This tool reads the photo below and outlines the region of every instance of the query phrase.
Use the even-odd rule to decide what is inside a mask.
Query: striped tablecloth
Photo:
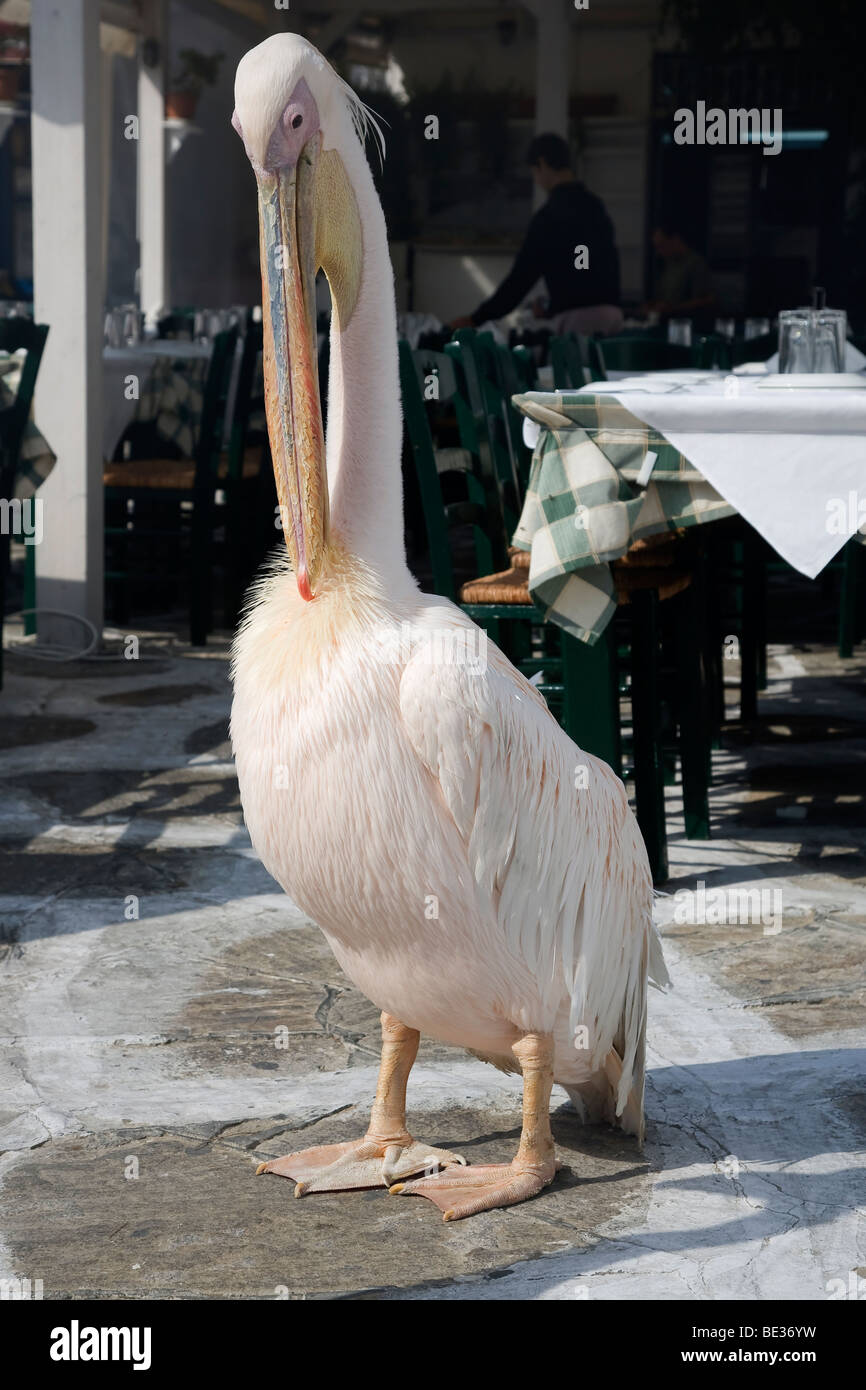
[[[651,535],[710,522],[734,515],[735,511],[667,439],[635,417],[615,397],[573,392],[531,392],[513,397],[515,405],[542,428],[536,443],[526,498],[514,540],[516,546],[530,552],[529,590],[544,614],[590,646],[597,641],[615,612],[616,600],[610,561],[622,557],[634,541]]]

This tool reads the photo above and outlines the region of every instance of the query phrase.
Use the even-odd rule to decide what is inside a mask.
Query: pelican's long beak
[[[293,167],[256,171],[259,189],[260,243],[263,291],[264,367],[266,413],[283,533],[294,566],[299,592],[306,601],[314,598],[321,574],[328,529],[328,497],[323,430],[318,381],[315,288],[316,271],[316,183],[322,137],[318,131],[304,146]]]

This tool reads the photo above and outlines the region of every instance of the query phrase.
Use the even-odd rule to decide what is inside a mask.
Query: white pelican
[[[258,181],[268,427],[288,558],[259,581],[236,641],[231,732],[245,816],[254,847],[269,872],[323,931],[344,973],[382,1010],[383,1052],[370,1124],[365,1137],[296,1153],[259,1167],[295,1179],[295,1194],[376,1186],[430,1198],[449,1220],[527,1199],[552,1181],[557,1167],[549,1119],[551,1084],[562,1083],[586,1118],[609,1118],[642,1135],[647,976],[666,978],[651,916],[652,886],[645,849],[620,780],[566,737],[535,690],[457,607],[420,591],[405,561],[401,493],[401,423],[394,293],[384,218],[361,142],[370,114],[313,46],[282,32],[245,54],[236,72],[234,120]],[[406,1129],[406,1086],[422,1031],[524,1076],[523,1128],[512,1164],[467,1168],[460,1157],[415,1140]],[[324,438],[317,387],[314,280],[320,266],[329,280],[333,300],[327,442]]]

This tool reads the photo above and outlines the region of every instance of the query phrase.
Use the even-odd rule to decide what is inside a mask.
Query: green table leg
[[[652,590],[639,590],[632,594],[629,608],[632,625],[632,716],[636,806],[637,819],[647,848],[654,884],[667,882],[668,871],[658,678],[657,593]]]
[[[859,624],[862,581],[862,561],[860,544],[851,538],[844,547],[839,620],[838,649],[840,658],[849,659],[854,656],[854,647],[860,635]]]
[[[741,723],[755,721],[757,717],[757,696],[760,680],[760,652],[763,621],[764,585],[765,577],[760,538],[750,529],[743,543],[743,589],[741,656],[741,700],[740,717]]]

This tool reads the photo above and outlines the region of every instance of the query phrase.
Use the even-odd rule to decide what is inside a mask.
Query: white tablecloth
[[[614,394],[632,414],[660,432],[689,459],[708,482],[797,570],[813,579],[858,528],[866,534],[866,372],[862,389],[769,389],[763,384],[770,374],[738,376],[735,383],[721,375],[693,372],[657,373],[589,385],[585,392]]]

